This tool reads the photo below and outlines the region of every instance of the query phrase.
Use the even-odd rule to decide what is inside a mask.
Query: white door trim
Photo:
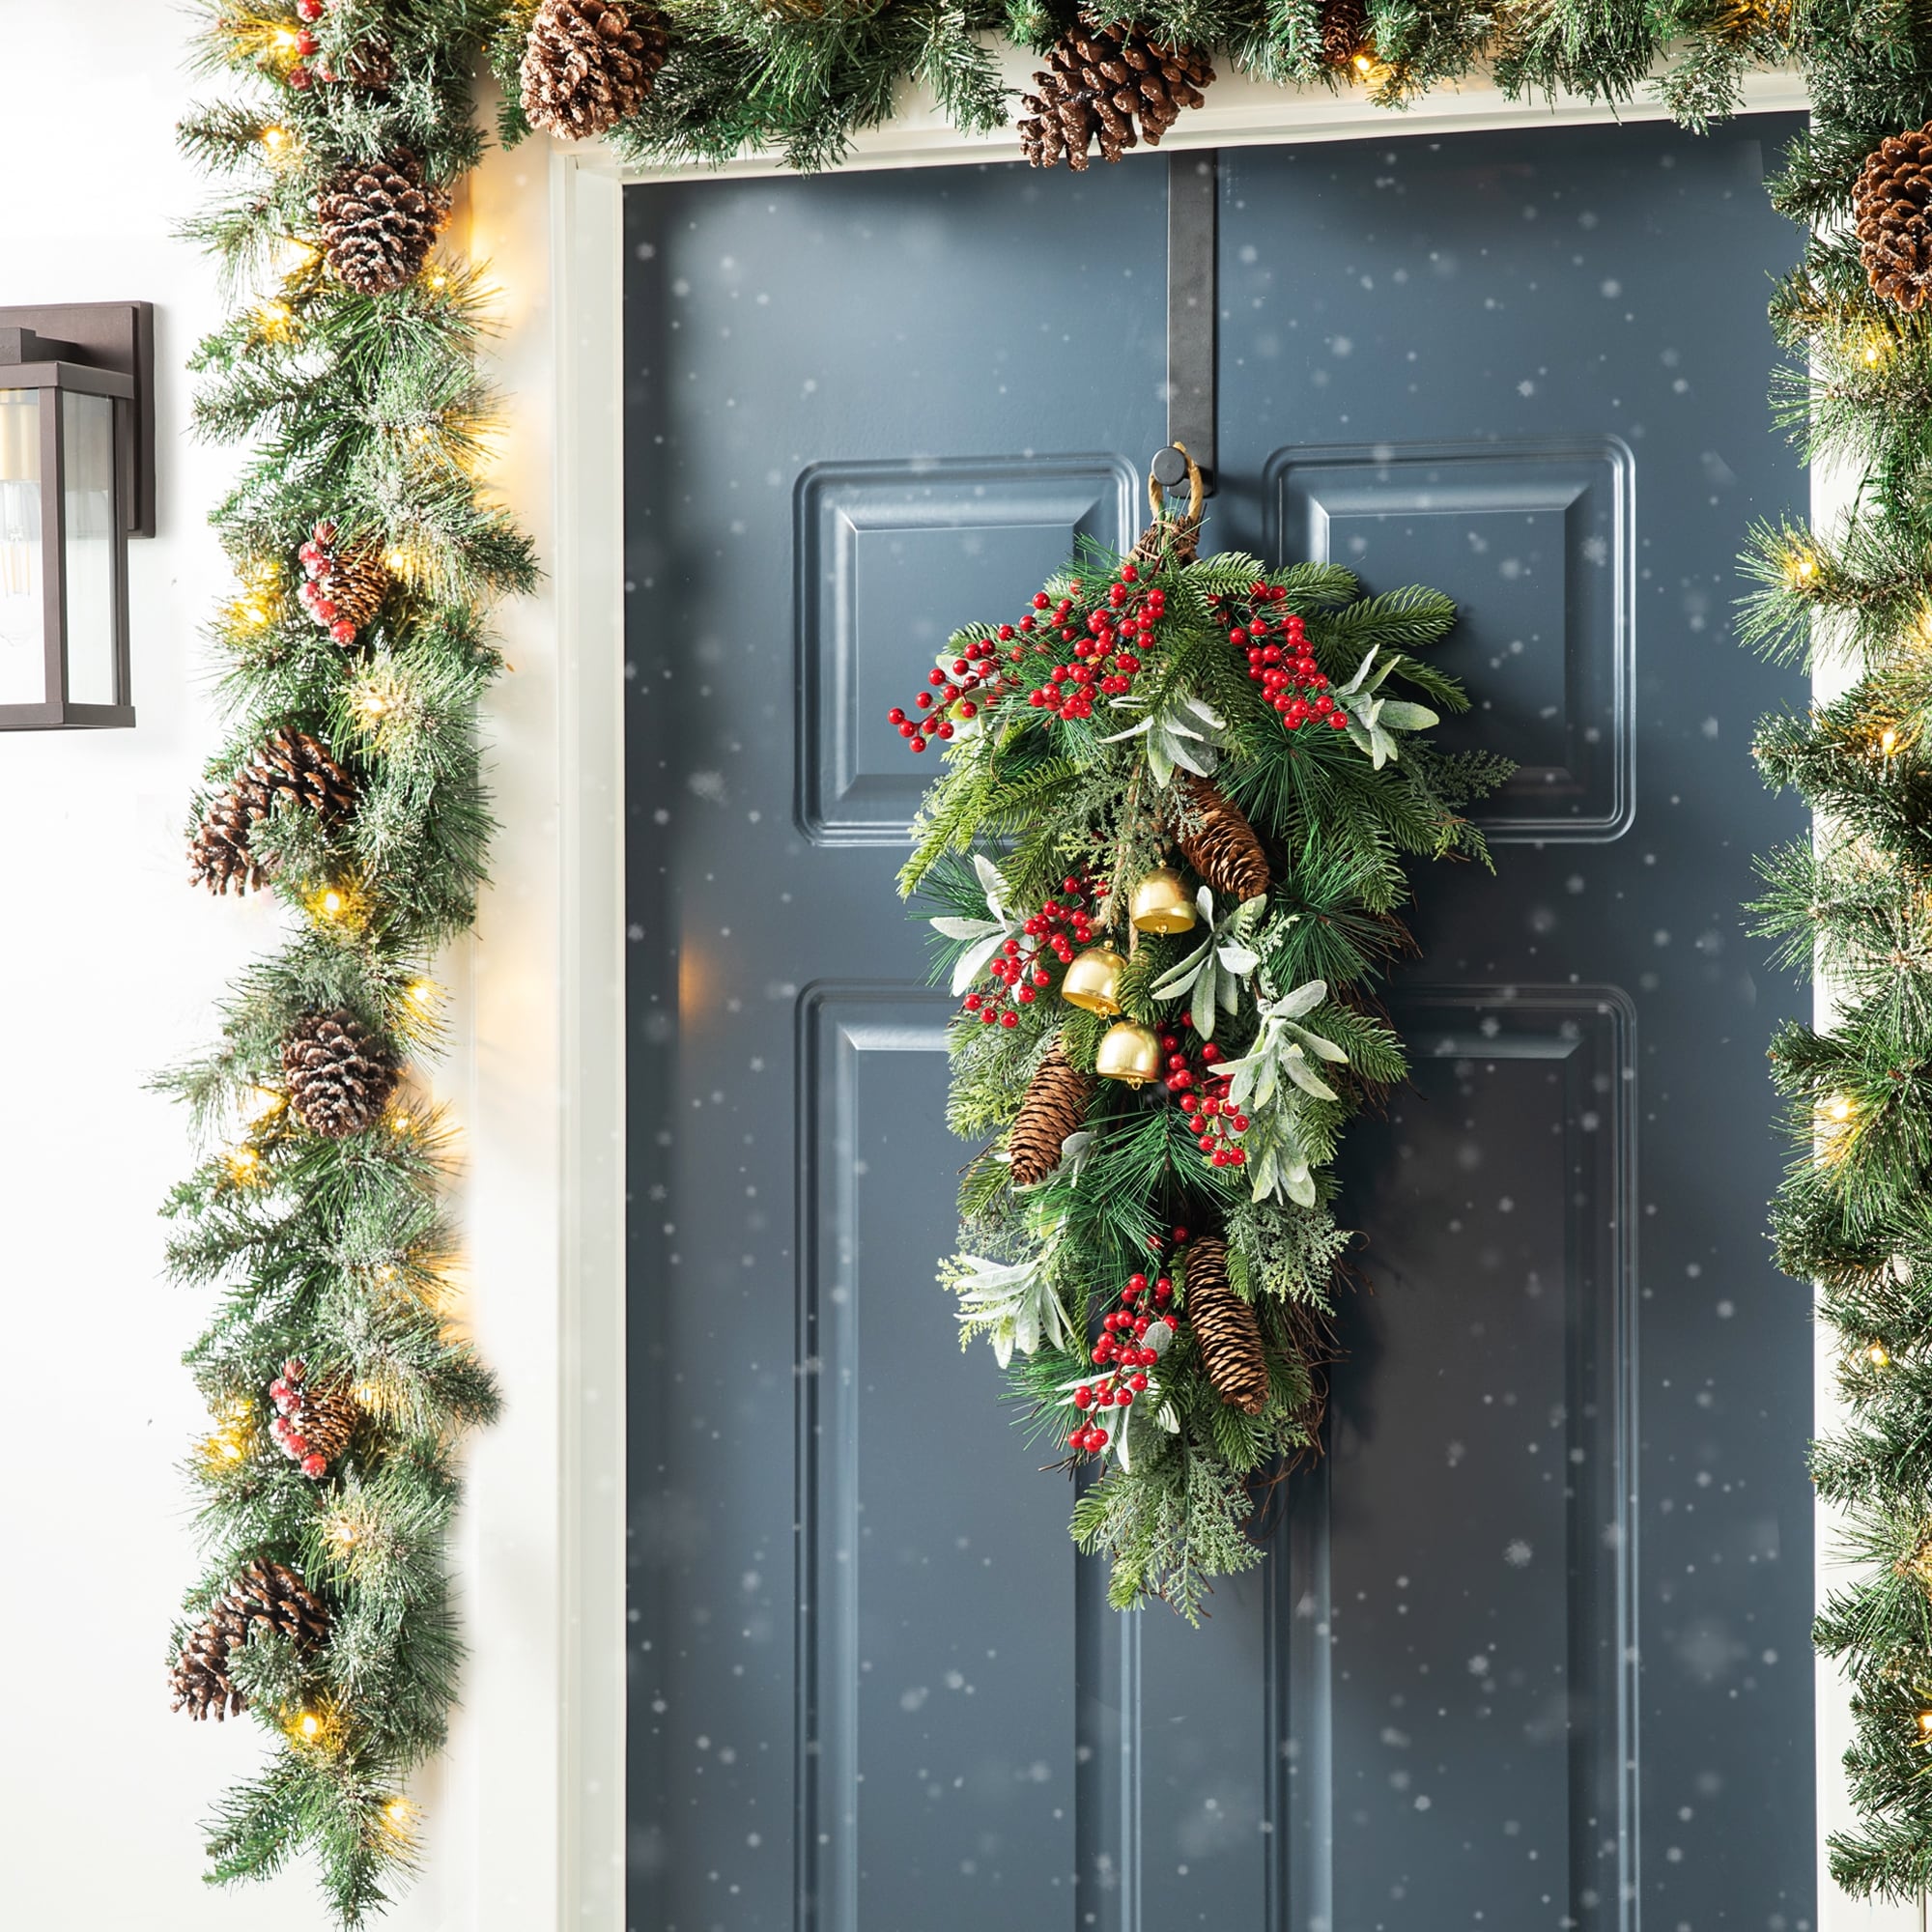
[[[461,1745],[525,1754],[525,1770],[466,1771],[452,1784],[476,1790],[474,1913],[476,1932],[623,1932],[625,1715],[623,778],[622,189],[628,183],[783,173],[770,155],[712,169],[624,170],[602,147],[568,149],[541,139],[488,157],[471,181],[472,245],[497,281],[505,326],[489,358],[505,395],[509,432],[493,478],[503,499],[536,535],[550,575],[539,594],[502,612],[512,675],[492,703],[492,764],[505,823],[476,947],[471,1238],[492,1216],[493,1178],[509,1176],[542,1143],[554,1184],[538,1192],[550,1224],[513,1246],[521,1265],[477,1254],[478,1335],[489,1349],[496,1305],[519,1308],[505,1334],[550,1323],[554,1380],[533,1428],[513,1406],[501,1436],[514,1439],[513,1501],[546,1492],[554,1501],[556,1581],[554,1623],[505,1637],[488,1616],[497,1504],[491,1483],[508,1449],[479,1451],[472,1525],[470,1621],[477,1658]],[[1437,91],[1400,115],[1366,105],[1358,91],[1285,90],[1223,75],[1202,109],[1183,117],[1162,151],[1292,141],[1400,138],[1488,128],[1664,118],[1656,102],[1509,101],[1485,78]],[[910,95],[891,126],[860,135],[849,167],[877,169],[1014,160],[1014,135],[962,136],[926,101]],[[1850,1730],[1842,1686],[1822,1662],[1818,1677],[1820,1836],[1846,1821],[1839,1758]],[[1822,1880],[1817,1932],[1923,1932],[1920,1908],[1866,1906],[1843,1897]],[[1781,71],[1748,76],[1745,111],[1803,110],[1803,76]],[[1821,1348],[1819,1421],[1829,1423],[1830,1371]],[[1007,48],[1009,79],[1024,81],[1033,62]],[[1813,493],[1821,516],[1835,506],[1822,478]],[[552,1830],[530,1831],[548,1790]],[[1819,1517],[1821,1552],[1837,1533],[1833,1520]]]

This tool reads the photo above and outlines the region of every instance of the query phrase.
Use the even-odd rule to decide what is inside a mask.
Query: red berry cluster
[[[1246,1130],[1250,1122],[1228,1098],[1230,1081],[1218,1068],[1225,1056],[1213,1041],[1200,1041],[1189,1029],[1186,1038],[1176,1033],[1163,1034],[1161,1043],[1166,1059],[1165,1086],[1175,1094],[1205,1157],[1215,1167],[1245,1165],[1245,1152],[1235,1138]]]
[[[1313,719],[1339,730],[1347,727],[1347,714],[1328,694],[1328,679],[1321,670],[1307,643],[1303,619],[1293,612],[1274,620],[1257,607],[1245,622],[1230,626],[1230,642],[1246,649],[1250,679],[1262,685],[1264,697],[1279,714],[1286,729],[1294,731]],[[1281,600],[1287,593],[1281,588],[1258,584],[1250,587],[1257,606]]]
[[[1125,1409],[1150,1386],[1146,1369],[1157,1363],[1163,1350],[1148,1344],[1149,1330],[1158,1321],[1171,1332],[1179,1325],[1169,1307],[1174,1292],[1172,1278],[1162,1273],[1151,1284],[1146,1273],[1134,1273],[1121,1292],[1122,1308],[1103,1317],[1101,1337],[1092,1349],[1091,1360],[1107,1373],[1074,1388],[1070,1400],[1080,1415],[1068,1437],[1069,1448],[1089,1455],[1105,1450],[1111,1439],[1110,1433],[1087,1419],[1094,1410]]]
[[[309,540],[300,547],[298,555],[306,575],[298,591],[298,600],[316,624],[325,629],[335,643],[347,647],[355,644],[356,626],[341,613],[328,593],[329,578],[337,562],[335,548],[337,530],[334,524],[325,520],[314,525]]]
[[[296,14],[304,24],[286,44],[286,50],[297,55],[297,62],[287,70],[283,77],[289,86],[298,91],[305,91],[318,80],[327,83],[335,83],[343,77],[326,64],[303,65],[319,52],[320,43],[307,27],[321,19],[327,9],[326,0],[296,0]]]
[[[1029,693],[1029,703],[1067,721],[1092,717],[1095,696],[1112,697],[1129,692],[1153,632],[1164,613],[1165,596],[1158,584],[1140,589],[1138,567],[1129,561],[1108,586],[1105,604],[1093,611],[1080,626],[1073,623],[1073,598],[1064,597],[1055,606],[1044,591],[1034,596],[1034,615],[1021,619],[1021,631],[1035,631],[1041,622],[1071,647],[1072,665],[1055,665],[1045,683]],[[1050,645],[1035,642],[1036,654],[1050,654]],[[1009,654],[1016,660],[1023,655],[1023,647]],[[1077,582],[1070,588],[1077,595],[1082,587]]]
[[[303,1475],[318,1481],[327,1473],[327,1460],[312,1448],[304,1431],[306,1399],[306,1365],[300,1358],[292,1358],[283,1365],[282,1375],[270,1384],[269,1394],[277,1411],[270,1425],[271,1436],[289,1458],[297,1463]]]
[[[909,717],[902,707],[894,706],[887,715],[914,753],[923,753],[929,738],[952,739],[955,721],[971,721],[984,704],[1012,683],[999,664],[999,652],[991,639],[969,643],[948,666],[936,666],[928,674],[929,690],[920,692],[913,702],[917,711],[927,714],[923,718]],[[1002,637],[1010,637],[1012,627],[1002,627]]]
[[[1020,1005],[1031,1005],[1053,980],[1045,957],[1050,954],[1064,970],[1078,950],[1093,944],[1093,905],[1105,892],[1104,882],[1071,874],[1063,880],[1062,895],[1048,897],[1037,911],[1024,922],[1021,938],[1009,938],[988,964],[989,975]],[[1017,1025],[1016,1009],[994,994],[968,993],[963,1002],[963,1010],[978,1014],[982,1024]]]

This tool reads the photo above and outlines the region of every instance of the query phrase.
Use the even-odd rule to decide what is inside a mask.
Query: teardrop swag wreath
[[[960,1185],[961,1247],[939,1276],[957,1295],[962,1340],[988,1338],[1031,1433],[1093,1474],[1073,1509],[1075,1542],[1112,1559],[1110,1601],[1122,1610],[1158,1598],[1197,1622],[1212,1578],[1255,1565],[1250,1481],[1269,1465],[1318,1448],[1332,1281],[1351,1238],[1334,1220],[1332,1160],[1346,1121],[1405,1073],[1402,1045],[1372,1001],[1379,970],[1411,944],[1397,913],[1409,896],[1403,856],[1489,858],[1463,809],[1513,769],[1492,753],[1436,750],[1421,734],[1467,702],[1459,684],[1417,654],[1450,631],[1455,606],[1420,586],[1366,597],[1345,568],[1309,562],[1272,573],[1244,554],[1197,555],[1201,474],[1191,462],[1188,512],[1174,516],[1151,481],[1154,521],[1126,560],[1087,548],[1011,621],[955,633],[911,708],[889,714],[915,753],[939,747],[948,768],[925,797],[899,885],[928,904],[938,973],[962,1002],[951,1025],[950,1125],[982,1143]]]

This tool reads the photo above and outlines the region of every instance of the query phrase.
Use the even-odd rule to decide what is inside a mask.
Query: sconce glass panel
[[[121,556],[113,399],[103,396],[71,392],[62,397],[63,475],[68,696],[72,703],[111,705],[118,701],[116,614],[120,602],[117,577]]]
[[[0,388],[0,705],[43,703],[46,698],[46,604],[42,547],[43,525],[41,392],[37,389]]]

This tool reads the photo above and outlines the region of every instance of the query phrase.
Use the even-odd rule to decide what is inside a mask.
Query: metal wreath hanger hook
[[[1160,449],[1151,460],[1148,481],[1149,497],[1153,518],[1157,525],[1164,517],[1167,493],[1185,481],[1188,487],[1188,503],[1183,520],[1189,523],[1199,523],[1208,490],[1203,468],[1189,452],[1184,442],[1177,440]]]

